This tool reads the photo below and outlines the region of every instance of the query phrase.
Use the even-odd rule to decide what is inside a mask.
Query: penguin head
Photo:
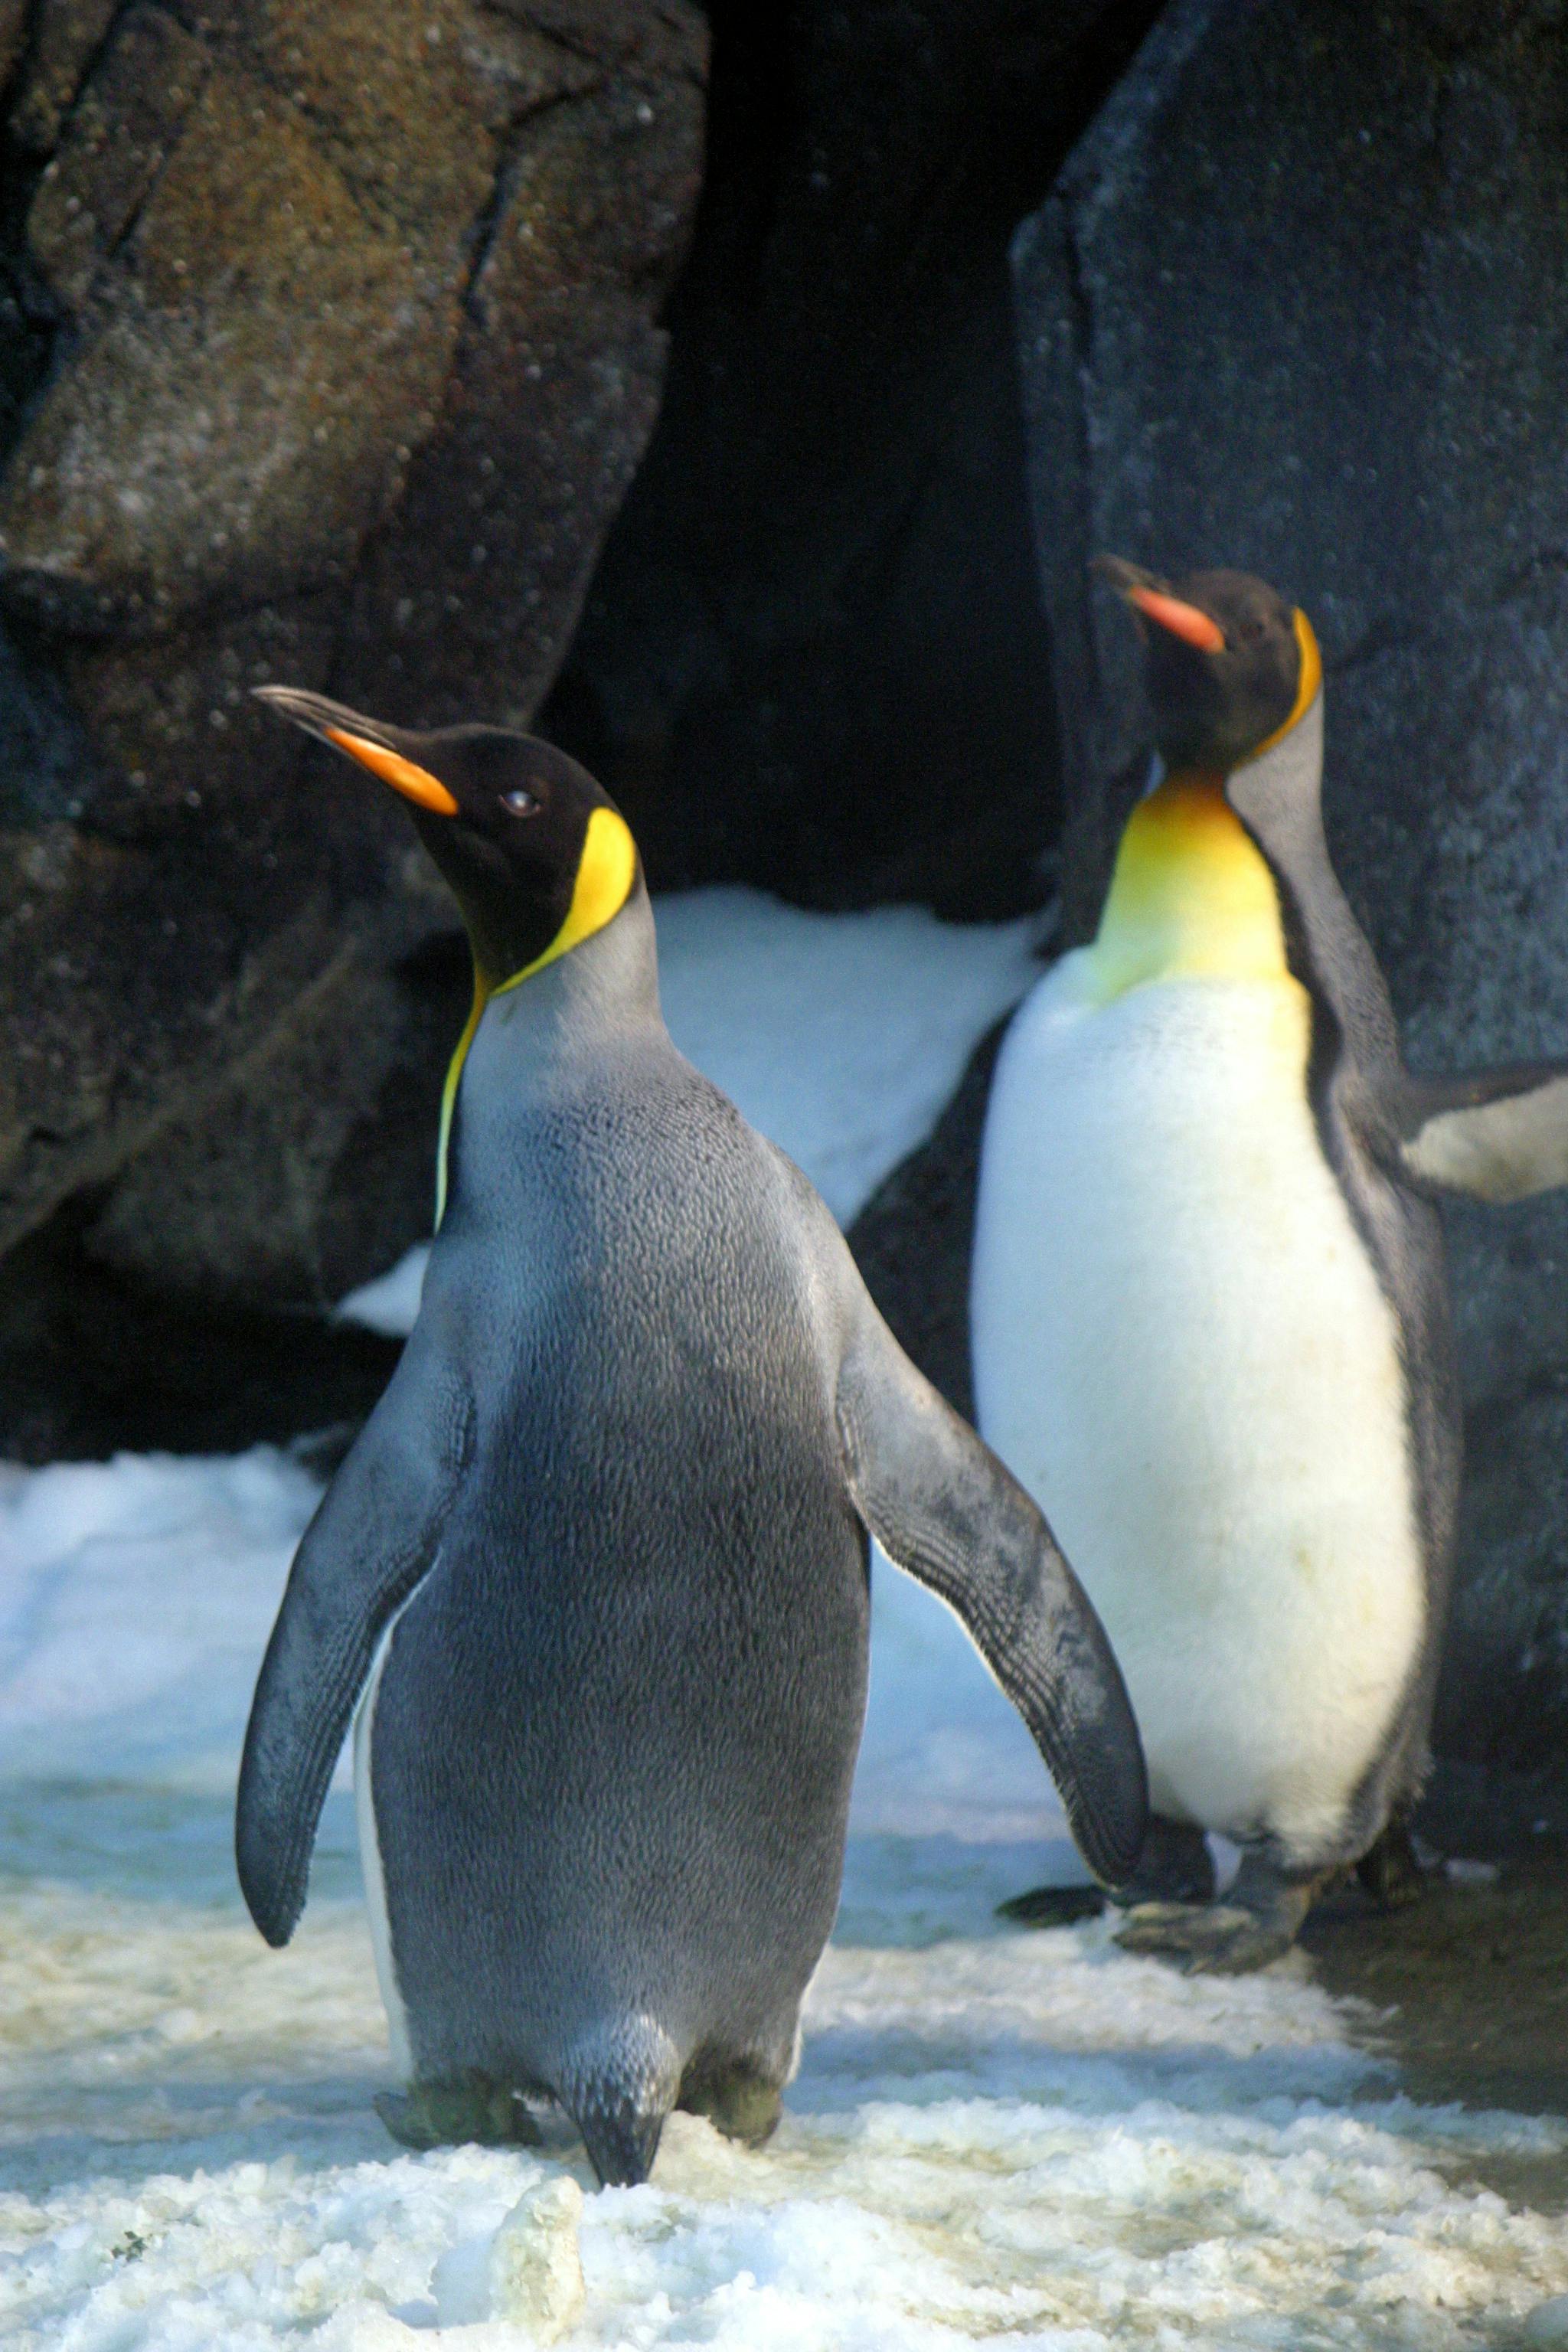
[[[1316,642],[1308,620],[1265,582],[1241,572],[1220,570],[1193,572],[1173,585],[1116,557],[1096,558],[1095,569],[1122,593],[1138,616],[1144,643],[1146,680],[1158,751],[1167,771],[1226,774],[1257,756],[1294,725],[1316,697],[1322,673]]]
[[[594,778],[568,755],[538,739],[500,728],[471,724],[420,733],[390,727],[315,694],[280,687],[255,688],[258,698],[368,770],[408,801],[417,830],[457,898],[469,935],[481,989],[491,993],[521,980],[604,928],[631,898],[637,879],[637,854],[626,822]]]

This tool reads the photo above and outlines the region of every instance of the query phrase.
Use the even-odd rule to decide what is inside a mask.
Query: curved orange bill
[[[389,749],[331,725],[321,730],[327,738],[411,802],[436,814],[456,817],[459,806],[454,795],[433,774]]]
[[[1226,640],[1219,625],[1199,608],[1162,591],[1140,583],[1128,586],[1123,593],[1146,617],[1195,648],[1209,654],[1224,650]]]

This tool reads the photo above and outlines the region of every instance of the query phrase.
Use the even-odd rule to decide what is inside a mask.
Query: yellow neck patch
[[[601,805],[590,814],[567,918],[547,949],[529,964],[492,985],[476,966],[474,1002],[448,1068],[443,1090],[438,1139],[436,1223],[438,1230],[444,1215],[448,1188],[448,1152],[455,1107],[463,1067],[485,1010],[491,998],[508,992],[605,928],[623,908],[631,893],[637,872],[637,849],[628,827],[616,810]]]
[[[435,1225],[438,1231],[444,1216],[447,1192],[449,1142],[457,1097],[463,1067],[490,993],[476,966],[474,995],[469,1015],[455,1049],[443,1087],[438,1137]]]
[[[1178,771],[1134,809],[1123,834],[1099,931],[1089,953],[1095,993],[1104,1003],[1147,981],[1194,975],[1274,982],[1289,977],[1278,889],[1268,866],[1226,799],[1223,776]],[[1248,766],[1288,736],[1315,701],[1323,682],[1320,650],[1308,617],[1298,609],[1293,617],[1300,657],[1298,694],[1288,719],[1249,756]]]
[[[1135,808],[1123,835],[1099,932],[1089,952],[1096,995],[1106,1002],[1143,982],[1182,975],[1276,981],[1289,976],[1278,893],[1269,867],[1227,802],[1219,777],[1177,772]]]

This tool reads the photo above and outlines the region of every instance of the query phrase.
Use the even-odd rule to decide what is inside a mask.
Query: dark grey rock
[[[301,1432],[320,1433],[311,1454],[326,1474],[345,1434],[367,1415],[395,1366],[401,1344],[302,1310],[291,1315],[222,1304],[196,1294],[168,1293],[124,1278],[83,1246],[82,1227],[91,1202],[74,1200],[8,1255],[0,1288],[0,1419],[5,1458],[30,1463],[106,1455],[122,1448],[184,1453],[232,1452],[258,1442],[289,1443]]]
[[[1154,14],[1153,0],[1074,0],[1050,8],[978,0],[716,0],[710,165],[689,265],[670,309],[672,363],[658,429],[601,563],[577,638],[546,713],[547,728],[604,775],[628,811],[657,887],[740,879],[829,908],[916,897],[953,916],[1001,916],[1040,902],[1039,856],[1056,830],[1048,650],[1028,550],[1006,244]]]
[[[21,70],[13,97],[10,129],[23,148],[46,153],[53,144],[67,112],[77,94],[94,52],[107,32],[115,12],[116,0],[23,0],[19,7],[10,0],[0,18],[0,31],[8,34],[6,68],[20,61]]]
[[[1568,397],[1568,46],[1560,5],[1485,8],[1306,0],[1176,0],[1017,244],[1015,256],[1037,545],[1054,643],[1068,815],[1063,885],[1071,933],[1090,925],[1143,752],[1126,616],[1087,585],[1089,556],[1108,549],[1164,571],[1231,563],[1270,577],[1313,617],[1327,663],[1327,823],[1337,866],[1389,973],[1414,1066],[1451,1069],[1568,1049],[1568,479],[1562,438]],[[1568,1200],[1454,1218],[1454,1259],[1469,1412],[1471,1486],[1438,1735],[1452,1754],[1529,1769],[1561,1748],[1568,1723]]]
[[[389,1266],[431,1223],[441,1079],[472,999],[471,964],[463,941],[443,933],[408,966],[387,965],[350,943],[261,1046],[240,1059],[193,1117],[175,1116],[161,1130],[155,1147],[132,1161],[82,1231],[86,1252],[126,1280],[168,1297],[268,1309],[282,1303],[322,1311]]]

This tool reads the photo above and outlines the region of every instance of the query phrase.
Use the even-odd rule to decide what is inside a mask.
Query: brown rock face
[[[1177,0],[1021,237],[1015,254],[1038,546],[1053,636],[1068,812],[1064,877],[1075,929],[1090,923],[1143,754],[1131,635],[1112,597],[1089,596],[1086,563],[1101,548],[1169,572],[1217,563],[1260,572],[1305,606],[1321,638],[1327,671],[1327,825],[1336,866],[1388,972],[1415,1066],[1455,1070],[1568,1050],[1568,483],[1562,429],[1568,401],[1568,44],[1552,0],[1501,11],[1415,0],[1368,9],[1346,0]],[[1568,1733],[1568,1200],[1560,1194],[1506,1212],[1465,1208],[1449,1226],[1469,1414],[1468,1516],[1437,1729],[1450,1755],[1526,1767],[1560,1754]]]
[[[683,250],[700,174],[705,31],[690,0],[217,0],[197,11],[75,0],[10,11],[0,2],[0,71],[10,56],[8,176],[22,198],[0,258],[0,1249],[89,1184],[108,1187],[94,1230],[117,1270],[242,1299],[321,1299],[367,1276],[426,1218],[429,1138],[419,1118],[392,1118],[393,1165],[356,1217],[342,1154],[384,1084],[430,1090],[438,1062],[401,964],[453,919],[423,874],[396,805],[263,717],[247,689],[272,678],[323,688],[405,721],[529,718],[554,675],[601,542],[654,423],[665,351],[656,317]],[[258,1113],[208,1122],[247,1072],[287,1105],[293,1204],[279,1213]]]

